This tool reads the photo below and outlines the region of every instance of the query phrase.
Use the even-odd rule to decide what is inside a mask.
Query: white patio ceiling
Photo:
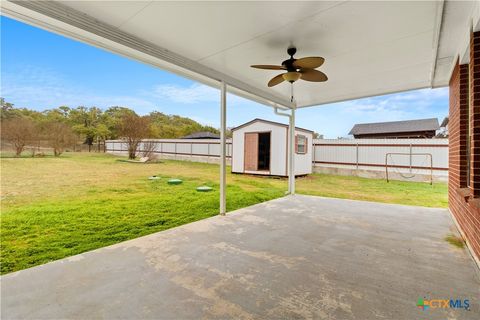
[[[272,88],[267,87],[268,80],[279,72],[249,68],[253,64],[279,64],[287,58],[286,49],[291,43],[298,48],[297,57],[320,55],[327,61],[320,69],[328,75],[329,81],[322,83],[300,81],[295,84],[295,94],[298,107],[302,107],[420,88],[446,86],[456,57],[465,58],[468,31],[472,23],[475,29],[479,7],[477,2],[440,1],[382,2],[337,1],[329,2],[214,2],[110,1],[13,2],[2,2],[3,14],[180,74],[214,86],[217,80],[223,80],[232,87],[234,92],[266,104],[273,102],[289,107],[290,86],[287,82]]]

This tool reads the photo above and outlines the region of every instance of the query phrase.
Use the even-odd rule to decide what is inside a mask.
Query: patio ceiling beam
[[[368,98],[372,98],[385,95],[400,93],[409,91],[416,90],[431,88],[430,86],[420,85],[413,88],[404,88],[396,90],[386,91],[376,94],[367,94],[359,95],[354,98],[349,97],[330,100],[323,102],[320,104],[315,104],[299,105],[295,107],[297,108],[303,108],[314,107],[318,106],[318,107],[329,104],[350,101],[360,99]],[[447,87],[445,86],[436,86],[439,87]]]
[[[433,50],[433,54],[432,65],[430,75],[430,85],[433,89],[434,85],[435,75],[437,64],[439,44],[440,42],[440,36],[442,27],[444,8],[445,5],[444,0],[441,0],[437,2],[437,9],[435,22]]]
[[[213,87],[218,88],[220,82],[226,83],[232,93],[268,106],[279,105],[284,107],[291,108],[292,104],[289,100],[241,81],[233,77],[203,65],[198,62],[175,53],[169,50],[139,38],[112,26],[101,22],[81,12],[54,1],[2,1],[2,14],[61,35],[146,63],[191,79]]]

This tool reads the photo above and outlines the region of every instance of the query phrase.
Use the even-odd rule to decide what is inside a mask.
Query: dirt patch
[[[452,245],[458,248],[463,248],[465,247],[465,243],[463,239],[463,238],[460,237],[453,234],[449,234],[444,238],[445,240],[446,241]]]

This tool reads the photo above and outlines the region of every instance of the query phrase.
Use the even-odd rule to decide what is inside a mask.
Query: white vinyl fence
[[[143,141],[139,146],[138,151],[140,156],[150,152],[152,157],[167,159],[181,160],[203,162],[219,162],[220,152],[220,139],[149,139]],[[127,144],[121,140],[106,140],[106,152],[109,153],[126,155],[128,150]],[[227,140],[226,154],[228,163],[231,159],[231,154],[232,148],[230,140]]]
[[[385,178],[387,171],[390,178],[394,179],[422,181],[428,180],[432,177],[434,181],[446,181],[448,177],[448,139],[314,139],[313,144],[313,172],[319,172],[346,175],[354,175],[366,177]],[[176,139],[150,139],[143,141],[139,148],[139,155],[151,151],[151,156],[160,158],[215,163],[219,161],[220,151],[220,139],[200,139],[196,140]],[[127,144],[121,140],[107,140],[106,145],[106,152],[116,154],[127,154]],[[227,161],[231,161],[232,151],[232,141],[227,140]]]
[[[349,140],[329,139],[323,139],[313,141],[315,151],[313,156],[314,172],[320,172],[351,175],[358,175],[368,177],[385,177],[387,172],[391,178],[406,180],[426,180],[433,174],[433,180],[448,180],[448,139],[353,139]]]

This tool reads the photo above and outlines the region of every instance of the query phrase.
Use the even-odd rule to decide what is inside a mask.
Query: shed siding
[[[232,168],[232,172],[237,173],[243,173],[244,169],[245,133],[254,132],[271,132],[271,151],[270,174],[272,175],[285,176],[286,174],[286,128],[282,126],[273,125],[268,123],[258,122],[254,122],[249,125],[233,131],[233,141],[232,145],[233,149]]]
[[[302,154],[295,152],[294,162],[295,168],[295,175],[303,175],[312,173],[312,154],[313,146],[312,148],[313,134],[302,130],[295,130],[295,136],[299,135],[303,135],[307,138],[306,153]]]
[[[233,131],[233,141],[232,146],[233,150],[232,167],[232,172],[237,173],[243,173],[245,162],[245,137],[250,135],[247,133],[271,132],[270,174],[278,176],[288,176],[287,166],[288,134],[288,127],[281,125],[269,122],[256,121],[241,127]],[[300,130],[296,130],[296,135],[300,134],[307,137],[307,151],[304,155],[295,153],[295,175],[302,175],[312,173],[312,146],[313,136],[311,132]],[[247,169],[250,174],[254,172]],[[266,174],[260,171],[261,174]]]

